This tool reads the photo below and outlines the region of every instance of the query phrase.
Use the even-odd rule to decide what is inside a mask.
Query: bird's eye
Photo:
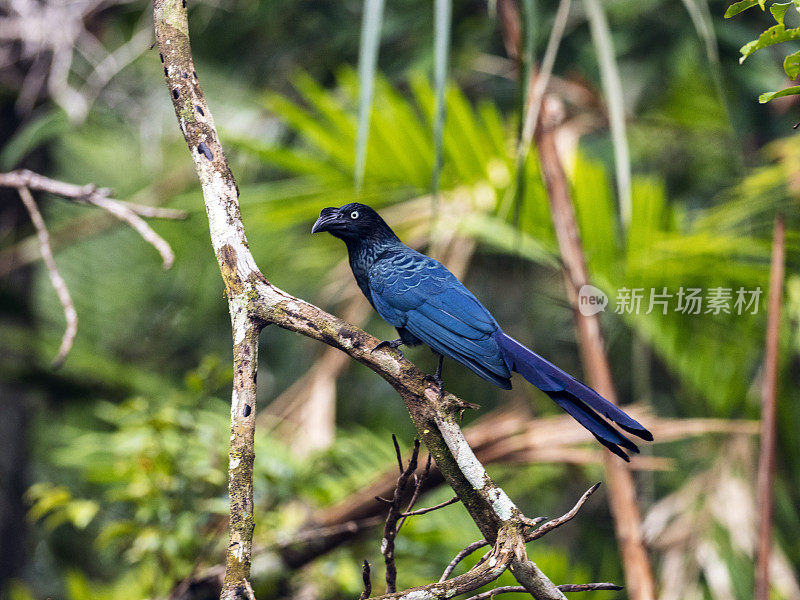
[[[353,211],[350,213],[350,217],[353,219],[358,219],[359,217],[359,212],[357,211]]]

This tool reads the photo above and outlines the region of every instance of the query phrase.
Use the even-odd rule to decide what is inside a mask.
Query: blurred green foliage
[[[2,169],[17,167],[35,150],[45,149],[53,177],[114,188],[119,198],[187,209],[188,220],[151,222],[177,253],[174,269],[162,272],[157,254],[133,232],[85,207],[48,198],[44,214],[58,244],[56,258],[73,295],[80,319],[77,341],[62,372],[47,368],[63,333],[61,311],[45,274],[37,271],[30,290],[32,323],[1,322],[0,336],[33,356],[1,374],[31,395],[28,567],[5,591],[10,598],[138,598],[166,596],[177,581],[224,555],[230,330],[222,283],[210,247],[202,199],[161,80],[161,65],[150,51],[119,75],[80,125],[46,102],[5,142],[0,157]],[[191,27],[199,74],[240,186],[243,219],[257,263],[274,284],[336,312],[345,306],[349,273],[342,269],[343,250],[334,240],[311,238],[307,230],[320,208],[359,199],[387,211],[402,238],[425,248],[457,235],[478,244],[465,280],[509,332],[577,375],[580,371],[547,200],[535,154],[528,160],[515,205],[518,96],[494,16],[480,3],[454,3],[450,83],[447,87],[439,202],[432,201],[434,91],[429,76],[432,61],[431,2],[386,3],[362,192],[353,191],[359,85],[355,70],[361,1],[334,4],[278,1],[192,6]],[[594,283],[613,298],[619,288],[766,287],[772,220],[778,210],[788,215],[788,258],[782,350],[776,537],[797,575],[800,531],[800,407],[794,400],[800,344],[800,225],[797,214],[800,143],[789,135],[796,118],[744,100],[779,86],[783,76],[765,50],[737,65],[738,49],[779,17],[753,11],[737,21],[723,21],[724,4],[648,2],[606,2],[625,97],[633,176],[633,213],[629,229],[620,226],[596,59],[585,18],[577,2],[554,69],[564,90],[578,94],[569,107],[571,141],[581,140],[568,171],[582,237]],[[649,400],[655,412],[666,417],[757,418],[765,312],[753,315],[605,314],[603,318],[616,381],[624,401]],[[338,502],[393,464],[392,431],[409,445],[414,433],[404,409],[386,383],[354,364],[337,381],[336,438],[331,448],[301,456],[274,432],[258,430],[256,461],[256,559],[293,534],[317,510]],[[623,578],[606,503],[595,500],[572,524],[531,547],[537,564],[558,583]],[[456,505],[409,521],[398,539],[399,584],[409,586],[436,580],[451,557],[478,535],[464,510]],[[255,582],[259,598],[290,597],[306,584],[327,600],[360,594],[360,563],[366,556],[380,580],[379,533],[372,532],[292,574],[262,570]],[[489,470],[529,514],[561,514],[602,472],[597,466],[497,465]],[[705,472],[727,455],[724,439],[708,436],[653,446],[653,453],[674,459],[674,471],[641,475],[644,507],[684,489],[693,474]],[[322,349],[312,342],[270,327],[262,335],[258,401],[265,406],[311,368]],[[102,14],[97,37],[107,44],[125,38],[149,7],[136,1]],[[743,555],[730,551],[731,531],[704,529],[741,599],[749,598]],[[449,364],[448,387],[491,410],[509,397]],[[540,55],[549,35],[554,6],[537,2],[535,48]],[[517,392],[544,415],[558,412],[540,394],[522,386]],[[711,27],[704,34],[684,5],[708,11]],[[372,315],[365,326],[379,336],[390,335],[388,327]],[[408,351],[424,367],[433,365],[425,351]],[[702,597],[714,597],[708,582],[697,576]],[[447,500],[448,490],[437,490],[424,504]]]

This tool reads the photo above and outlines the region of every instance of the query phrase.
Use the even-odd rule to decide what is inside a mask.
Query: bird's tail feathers
[[[625,431],[648,441],[654,439],[649,431],[619,408],[608,401],[591,388],[573,377],[501,331],[495,334],[497,342],[510,369],[519,373],[528,381],[546,393],[563,409],[594,435],[604,446],[627,461],[628,457],[620,448],[624,448],[632,452],[639,452],[638,447],[612,426],[606,419],[612,421]]]

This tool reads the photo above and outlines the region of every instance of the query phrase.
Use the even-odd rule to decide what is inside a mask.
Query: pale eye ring
[[[351,219],[355,219],[354,220],[359,218],[359,212],[357,211],[352,211],[350,214]]]

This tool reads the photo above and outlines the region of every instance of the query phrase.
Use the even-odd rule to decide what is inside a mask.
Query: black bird
[[[630,460],[622,448],[638,453],[638,447],[610,424],[609,419],[627,432],[649,441],[653,439],[652,434],[639,423],[592,389],[504,333],[490,313],[458,279],[439,262],[404,245],[376,211],[364,204],[351,203],[339,208],[324,208],[312,229],[312,233],[326,231],[345,242],[352,271],[359,287],[380,316],[399,331],[400,339],[383,342],[375,347],[426,344],[440,357],[435,377],[441,387],[441,368],[444,355],[462,363],[483,378],[504,389],[511,389],[511,371],[516,371],[532,384],[546,393],[563,409],[594,435],[600,443],[625,460]]]

